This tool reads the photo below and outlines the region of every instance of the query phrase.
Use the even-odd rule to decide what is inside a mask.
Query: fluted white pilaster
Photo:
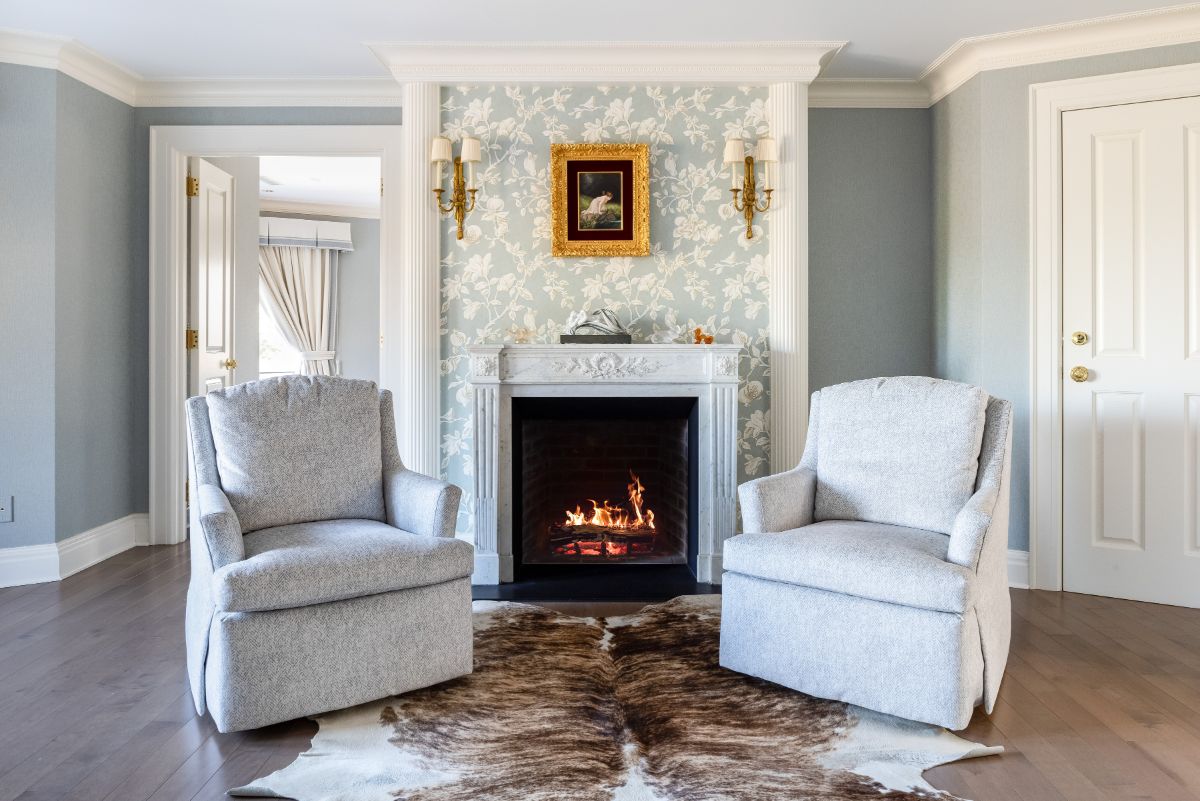
[[[434,206],[429,165],[430,140],[440,132],[440,85],[414,82],[403,84],[402,175],[393,185],[385,179],[385,203],[398,199],[402,209],[403,224],[398,243],[384,251],[397,254],[383,266],[385,272],[381,314],[384,356],[381,362],[381,384],[394,392],[399,449],[404,462],[411,469],[435,476],[439,474],[439,237],[438,214]]]
[[[807,82],[774,83],[769,87],[768,115],[771,131],[779,144],[778,178],[770,212],[766,215],[770,237],[769,275],[770,281],[769,327],[771,379],[771,472],[776,473],[796,467],[802,455],[808,414],[808,87]]]
[[[501,350],[499,346],[479,346],[471,354],[471,365],[473,400],[473,425],[472,450],[473,482],[472,489],[475,555],[474,584],[496,584],[506,580],[511,581],[511,546],[505,565],[499,554],[500,529],[510,524],[500,518],[501,472],[506,466],[501,464],[499,355]]]

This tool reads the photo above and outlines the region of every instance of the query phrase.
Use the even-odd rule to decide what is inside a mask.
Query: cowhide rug
[[[820,700],[718,667],[719,596],[693,596],[655,605],[629,616],[600,619],[574,617],[533,606],[511,603],[475,602],[475,673],[448,683],[320,717],[311,748],[290,765],[230,794],[318,801],[746,801],[951,799],[923,782],[922,770],[958,759],[997,753],[1001,750],[969,742],[939,728],[888,717],[836,702]]]

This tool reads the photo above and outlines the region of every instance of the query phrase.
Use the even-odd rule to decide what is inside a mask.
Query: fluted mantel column
[[[771,131],[779,145],[778,177],[770,211],[766,216],[770,235],[769,276],[770,280],[769,325],[771,380],[771,473],[792,469],[798,464],[803,451],[809,407],[808,357],[808,83],[797,81],[772,84],[769,89],[768,115]]]
[[[397,197],[402,209],[403,225],[400,241],[386,252],[397,254],[387,259],[382,313],[384,357],[382,361],[381,384],[394,392],[399,449],[404,462],[411,469],[435,476],[439,474],[438,442],[439,438],[439,241],[438,214],[434,206],[429,163],[430,140],[440,131],[440,87],[437,83],[411,82],[403,84],[403,123],[401,128],[403,172],[398,186],[384,185],[385,203]]]

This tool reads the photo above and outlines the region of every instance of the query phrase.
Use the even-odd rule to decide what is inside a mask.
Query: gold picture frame
[[[556,257],[595,257],[648,256],[650,252],[650,228],[649,151],[648,144],[551,144],[551,191],[552,255]]]

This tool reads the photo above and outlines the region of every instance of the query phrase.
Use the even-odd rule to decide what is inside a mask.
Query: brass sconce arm
[[[475,139],[464,139],[463,145],[464,153],[469,153],[468,159],[471,164],[471,185],[468,189],[468,182],[464,178],[464,162],[462,156],[454,157],[452,170],[451,193],[448,201],[444,202],[445,189],[440,184],[441,164],[448,160],[450,145],[449,141],[440,137],[434,140],[433,163],[438,166],[438,185],[432,190],[435,196],[435,205],[442,214],[453,214],[457,224],[457,240],[464,239],[464,222],[467,215],[475,209],[477,188],[474,186],[473,165],[480,160],[480,148],[479,141]]]
[[[755,161],[753,156],[745,156],[744,161],[744,175],[742,188],[731,188],[732,202],[735,211],[744,215],[746,226],[746,239],[753,239],[753,221],[756,214],[768,211],[771,205],[772,189],[768,188],[763,190],[761,201],[757,190],[755,172]]]

